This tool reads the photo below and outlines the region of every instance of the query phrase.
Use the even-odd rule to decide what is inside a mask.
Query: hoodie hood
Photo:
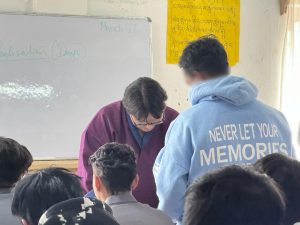
[[[256,86],[249,81],[241,77],[228,75],[229,76],[224,76],[219,78],[197,83],[193,85],[189,93],[189,99],[193,106],[203,100],[211,100],[220,99],[224,101],[228,102],[236,106],[244,105],[256,99],[258,92]]]

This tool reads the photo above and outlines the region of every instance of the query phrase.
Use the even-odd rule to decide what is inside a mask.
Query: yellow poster
[[[239,61],[239,43],[240,21],[240,0],[168,0],[168,14],[167,37],[167,64],[177,64],[181,55],[182,51],[189,42],[198,39],[199,37],[211,34],[215,35],[223,44],[227,51],[230,65],[233,66]]]

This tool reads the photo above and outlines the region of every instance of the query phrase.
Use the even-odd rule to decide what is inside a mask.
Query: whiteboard
[[[78,158],[81,134],[91,119],[102,106],[122,98],[126,86],[134,80],[141,76],[151,76],[152,70],[151,43],[151,25],[148,19],[105,18],[65,16],[0,14],[0,136],[11,137],[29,148],[35,159],[41,159]]]

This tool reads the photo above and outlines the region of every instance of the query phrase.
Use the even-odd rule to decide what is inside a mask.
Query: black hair
[[[197,40],[192,42],[184,49],[179,61],[179,67],[183,69],[187,74],[191,75],[193,71],[202,72],[206,72],[209,76],[214,77],[225,75],[229,74],[229,68],[228,59],[226,51],[224,47],[221,43],[216,37],[212,35],[208,35],[200,38]]]
[[[300,162],[294,159],[292,159],[284,155],[276,153],[275,154],[268,155],[263,158],[259,160],[254,164],[254,168],[258,171],[266,174],[275,180],[278,184],[286,196],[286,206],[287,204],[286,215],[284,221],[284,225],[292,225],[295,223],[300,221]]]
[[[122,102],[127,112],[132,115],[136,117],[138,120],[147,118],[150,113],[156,119],[161,117],[164,110],[166,106],[165,101],[167,100],[167,96],[166,92],[157,81],[147,77],[143,77],[138,79],[132,83],[126,88]]]
[[[68,199],[79,197],[83,197],[83,191],[80,182],[80,178],[76,175],[65,169],[61,168],[47,168],[49,169],[44,169],[32,174],[28,175],[18,182],[14,190],[14,194],[11,207],[12,211],[12,214],[21,218],[31,225],[37,225],[40,217],[48,208],[55,204]]]
[[[252,170],[236,166],[229,166],[205,175],[194,182],[188,189],[185,202],[184,225],[222,225],[226,224],[239,225],[281,225],[285,210],[285,205],[284,198],[281,192],[274,182],[268,177],[260,174]]]
[[[97,150],[90,158],[90,163],[93,165],[94,171],[104,184],[107,189],[111,195],[115,195],[121,193],[131,190],[131,185],[137,174],[136,169],[136,158],[133,150],[130,146],[123,144],[114,143],[110,143],[104,145]]]
[[[14,140],[9,138],[0,137],[0,186],[5,186],[9,187],[14,185],[28,169],[33,162],[32,156],[26,147],[20,144]]]

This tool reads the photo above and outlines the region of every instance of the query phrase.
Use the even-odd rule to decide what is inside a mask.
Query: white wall
[[[169,105],[181,110],[188,107],[187,96],[188,88],[184,85],[181,72],[176,65],[166,65],[166,36],[167,0],[0,0],[0,10],[5,11],[41,12],[50,13],[109,16],[128,17],[150,17],[153,22],[153,56],[154,76],[167,90],[169,97]],[[241,0],[241,27],[240,50],[240,61],[232,70],[233,73],[245,76],[256,84],[260,91],[259,98],[268,104],[278,108],[280,96],[280,77],[281,54],[284,26],[284,18],[279,16],[279,0]]]

